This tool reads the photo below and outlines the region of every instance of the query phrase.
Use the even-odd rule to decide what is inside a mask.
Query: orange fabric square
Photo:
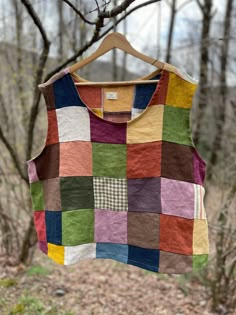
[[[56,110],[49,110],[47,111],[48,119],[48,129],[47,136],[46,145],[58,143],[59,142],[58,129],[57,118],[56,114]]]
[[[160,214],[160,250],[176,253],[188,255],[192,255],[193,251],[192,249],[193,239],[193,232],[194,220],[192,219],[182,218],[175,216]]]
[[[80,96],[80,97],[85,104],[91,108],[101,108],[102,106],[102,101],[101,103],[102,97],[102,91],[100,87],[86,86],[77,86],[77,90]]]
[[[161,157],[162,145],[161,141],[156,141],[154,142],[149,142],[141,144],[127,144],[127,178],[134,178],[153,177],[157,176],[158,178],[161,174]]]
[[[92,143],[87,141],[69,141],[60,143],[60,161],[59,176],[92,176]]]
[[[46,241],[46,232],[45,215],[45,211],[43,210],[41,211],[34,211],[33,213],[34,225],[37,235],[38,240],[41,241]]]

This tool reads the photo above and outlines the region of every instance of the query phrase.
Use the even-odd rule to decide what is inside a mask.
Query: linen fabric
[[[70,265],[85,259],[110,259],[157,273],[178,274],[195,271],[207,266],[209,253],[208,222],[204,204],[206,163],[197,151],[192,139],[190,117],[192,102],[198,83],[178,68],[157,70],[142,79],[150,82],[143,84],[131,83],[125,86],[120,83],[115,85],[104,85],[101,81],[98,86],[74,84],[83,80],[67,68],[58,72],[47,81],[38,86],[43,95],[47,113],[48,130],[44,145],[39,154],[27,161],[34,225],[38,240],[38,248],[57,264]]]

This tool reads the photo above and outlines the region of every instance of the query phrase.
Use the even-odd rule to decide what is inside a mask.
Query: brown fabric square
[[[160,251],[159,260],[159,272],[162,273],[181,273],[192,272],[193,268],[192,269],[193,261],[192,255],[187,255],[172,253],[170,252]]]
[[[159,249],[159,214],[153,213],[144,213],[128,212],[127,225],[127,236],[128,244],[145,248],[154,249]]]
[[[60,179],[59,177],[57,178],[53,178],[42,181],[43,184],[44,200],[45,209],[48,210],[56,211],[61,210],[61,203],[60,184]]]
[[[36,167],[38,178],[41,180],[58,177],[59,175],[59,143],[55,144],[52,144],[48,146],[46,146],[38,157],[34,160]]]
[[[53,84],[48,84],[50,85],[42,86],[40,89],[44,97],[45,102],[47,107],[47,110],[50,110],[55,109],[55,102],[54,93]]]
[[[177,180],[181,180],[190,182],[194,183],[194,177],[193,158],[192,147],[187,145],[178,144],[164,141],[162,141],[162,157],[161,176],[164,177]]]

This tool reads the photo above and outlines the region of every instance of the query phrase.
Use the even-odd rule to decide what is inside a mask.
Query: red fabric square
[[[191,255],[193,252],[192,248],[193,240],[193,230],[194,220],[192,219],[182,218],[175,216],[160,214],[160,250],[187,255]]]
[[[46,232],[45,215],[45,211],[34,211],[34,224],[37,235],[39,241],[46,241]]]

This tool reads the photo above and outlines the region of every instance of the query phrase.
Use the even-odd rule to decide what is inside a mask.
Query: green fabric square
[[[94,208],[93,184],[93,176],[70,176],[68,177],[60,177],[60,181],[61,201],[62,211],[66,210],[85,209]]]
[[[190,124],[190,109],[186,108],[175,107],[173,106],[165,105],[164,108],[163,125],[163,129],[162,140],[176,143],[188,145],[193,146],[192,139]]]
[[[94,242],[94,209],[79,209],[81,210],[62,211],[62,245],[67,246],[73,246],[88,243]]]
[[[93,160],[93,176],[105,176],[119,178],[126,178],[126,144],[116,144],[104,143],[100,143],[92,142]]]
[[[197,270],[202,268],[206,266],[208,263],[208,254],[201,254],[197,255],[193,255],[193,270]]]
[[[35,210],[44,210],[44,205],[43,190],[43,186],[41,181],[36,181],[38,182],[34,182],[30,183],[30,189],[32,205],[32,209]]]

